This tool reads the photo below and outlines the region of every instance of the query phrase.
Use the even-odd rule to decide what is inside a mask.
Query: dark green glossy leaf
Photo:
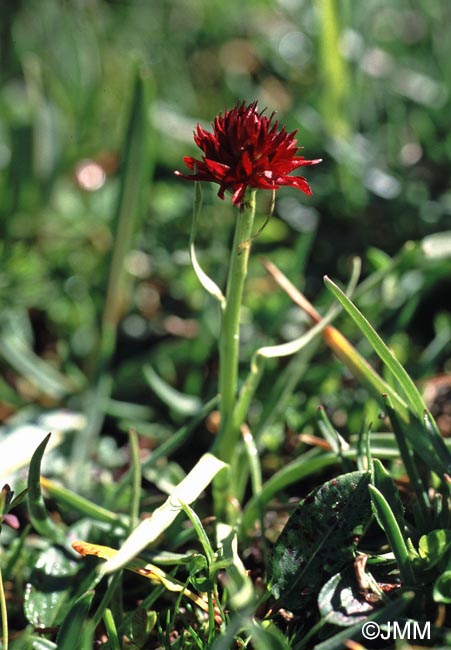
[[[298,506],[288,521],[275,546],[270,563],[271,590],[282,606],[295,610],[302,608],[309,600],[319,592],[323,585],[331,576],[340,571],[353,556],[359,537],[368,523],[371,515],[370,500],[368,490],[370,475],[366,472],[355,471],[338,477],[314,489]]]
[[[24,603],[24,613],[29,622],[36,627],[50,627],[61,623],[77,598],[91,587],[93,583],[99,579],[95,570],[87,562],[80,563],[75,560],[71,554],[62,547],[50,546],[38,557],[26,587]]]
[[[341,626],[349,626],[365,620],[374,610],[374,605],[365,600],[358,585],[353,567],[349,567],[331,577],[322,588],[318,597],[318,605],[322,618],[333,624]]]

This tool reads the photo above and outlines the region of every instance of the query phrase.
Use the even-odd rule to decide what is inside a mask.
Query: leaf
[[[451,570],[447,570],[440,575],[437,579],[434,584],[433,591],[433,597],[434,601],[440,603],[451,604]]]
[[[35,451],[31,460],[28,478],[28,489],[27,498],[31,522],[36,531],[40,534],[55,542],[64,543],[65,539],[65,535],[64,530],[53,522],[48,515],[45,505],[41,490],[40,477],[40,469],[43,456],[51,434],[48,434]]]
[[[131,637],[134,644],[134,648],[140,648],[144,645],[157,622],[157,615],[155,611],[147,611],[144,607],[139,607],[134,611],[131,623]]]
[[[133,558],[123,566],[126,569],[132,571],[155,582],[163,585],[168,591],[177,592],[183,592],[184,595],[189,598],[205,611],[208,612],[208,604],[199,596],[187,588],[185,584],[168,574],[158,567],[140,558]],[[74,541],[72,546],[77,552],[83,556],[93,555],[111,562],[118,556],[119,551],[107,546],[81,541]]]
[[[78,585],[75,577],[80,569],[79,564],[68,552],[59,547],[50,546],[39,556],[32,571],[29,582],[27,583],[24,601],[24,612],[28,621],[36,627],[49,627],[60,624],[71,605]]]
[[[377,521],[386,534],[390,546],[396,558],[403,583],[410,586],[415,585],[416,579],[412,567],[409,554],[403,534],[389,504],[383,494],[374,486],[370,484],[369,489],[371,497],[371,505]]]
[[[0,428],[0,478],[7,478],[16,470],[29,465],[32,452],[48,433],[52,430],[52,437],[47,446],[48,450],[61,444],[64,440],[64,434],[70,431],[80,431],[86,424],[85,418],[82,414],[70,411],[56,410],[44,413],[39,413],[36,417],[30,418],[30,413],[24,409],[21,413],[17,413],[10,421]]]
[[[217,473],[226,467],[224,463],[208,452],[202,456],[198,462],[185,478],[176,486],[172,494],[162,505],[154,511],[151,517],[142,521],[126,540],[116,556],[107,562],[104,568],[105,573],[116,571],[127,563],[147,546],[153,542],[171,525],[182,509],[179,499],[188,504],[196,500],[213,479]]]
[[[322,619],[327,619],[327,623],[331,623],[341,626],[349,626],[364,620],[375,610],[374,605],[365,600],[359,590],[360,590],[353,567],[348,567],[333,576],[322,588],[318,597],[318,605]]]
[[[194,242],[197,230],[197,222],[201,211],[202,201],[202,194],[200,182],[195,182],[195,195],[193,205],[193,215],[189,245],[190,257],[193,268],[199,281],[206,291],[219,302],[223,309],[225,305],[225,297],[220,289],[213,279],[208,276],[203,270],[198,261]]]
[[[288,521],[275,546],[270,562],[270,585],[273,595],[279,599],[280,605],[296,611],[300,609],[314,596],[318,594],[324,583],[333,575],[341,570],[348,560],[353,558],[358,539],[369,521],[371,514],[370,500],[368,490],[370,476],[368,472],[355,471],[338,477],[314,489],[298,506]]]
[[[406,527],[404,519],[404,508],[400,498],[399,492],[391,476],[382,464],[380,460],[376,459],[373,462],[373,483],[379,491],[383,494],[402,530],[405,530]]]
[[[373,348],[376,353],[396,379],[412,412],[421,417],[425,409],[425,405],[422,396],[414,383],[402,365],[396,358],[393,353],[385,343],[369,322],[340,288],[325,275],[324,282],[329,290],[345,309],[354,321]]]
[[[150,387],[154,392],[162,401],[166,405],[178,414],[189,417],[197,414],[201,408],[202,404],[198,397],[186,395],[178,391],[164,381],[153,369],[149,364],[144,364],[143,369],[144,377]]]
[[[422,536],[419,541],[418,548],[418,554],[423,568],[431,568],[443,561],[447,561],[448,559],[451,548],[451,530],[438,529],[431,531],[427,534]]]
[[[407,609],[414,597],[414,592],[405,592],[398,598],[382,609],[377,611],[369,616],[366,621],[376,621],[379,625],[388,621],[393,622]],[[314,646],[313,650],[342,650],[350,640],[357,641],[363,638],[362,629],[362,624],[360,622],[355,625],[342,631],[330,638]]]
[[[89,635],[90,631],[87,627],[87,614],[94,595],[94,591],[89,591],[81,596],[73,605],[67,613],[59,630],[56,641],[58,650],[84,650],[86,646],[85,638]]]

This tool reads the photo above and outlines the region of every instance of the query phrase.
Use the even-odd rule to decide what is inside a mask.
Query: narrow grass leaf
[[[212,454],[208,453],[203,455],[199,461],[184,479],[179,483],[163,505],[156,509],[150,518],[141,522],[123,544],[116,557],[108,561],[103,570],[107,573],[117,570],[123,566],[148,545],[155,541],[175,519],[182,510],[179,499],[185,503],[190,504],[199,497],[202,492],[219,472],[227,466]]]
[[[404,518],[404,508],[400,498],[399,490],[397,488],[392,478],[379,459],[374,459],[372,463],[372,481],[374,485],[384,496],[392,512],[402,531],[406,530],[406,524]]]
[[[372,346],[376,353],[396,379],[412,412],[421,417],[425,409],[424,401],[419,391],[414,383],[403,367],[382,339],[369,322],[340,288],[326,276],[324,279],[326,286],[329,290],[345,309],[357,325]]]
[[[105,626],[106,631],[110,644],[111,650],[121,650],[121,645],[115,623],[113,615],[110,609],[108,607],[104,613],[103,619]]]
[[[191,421],[176,431],[164,442],[155,449],[148,458],[142,464],[143,469],[154,466],[159,459],[169,456],[181,446],[186,443],[197,427],[203,420],[219,402],[219,396],[215,396],[200,408]]]
[[[217,531],[219,558],[216,565],[226,569],[227,575],[227,588],[231,607],[235,610],[244,610],[254,602],[255,598],[255,591],[251,580],[238,553],[238,547],[237,534],[233,527],[227,524],[220,523],[217,527]]]
[[[379,524],[386,534],[388,542],[394,554],[397,561],[401,577],[405,586],[412,586],[416,584],[416,580],[411,563],[409,553],[401,530],[393,512],[389,504],[383,494],[374,485],[369,485],[369,489],[374,513]]]
[[[169,591],[183,594],[206,612],[208,612],[208,603],[197,594],[187,588],[185,584],[164,571],[155,565],[139,558],[133,558],[122,567],[148,579],[155,583],[160,583],[163,587]],[[119,551],[107,546],[81,541],[76,541],[72,543],[72,547],[83,556],[91,555],[101,558],[110,562],[117,558]]]
[[[0,353],[6,360],[10,364],[22,375],[26,378],[43,393],[55,399],[60,399],[69,393],[74,391],[77,388],[63,375],[36,355],[26,342],[13,333],[3,332],[0,338]]]
[[[105,508],[50,480],[42,476],[40,478],[41,487],[60,505],[68,508],[90,518],[115,526],[126,528],[129,524],[127,515],[120,515]]]
[[[317,448],[315,448],[306,452],[290,463],[282,468],[263,484],[260,494],[254,496],[248,501],[243,510],[241,522],[241,531],[243,535],[247,535],[258,519],[261,508],[267,503],[277,494],[287,487],[317,473],[326,468],[338,463],[338,456],[333,452],[323,452]]]
[[[81,643],[84,647],[82,630],[89,624],[87,616],[90,606],[94,596],[94,591],[89,591],[80,597],[74,604],[63,621],[59,630],[56,641],[58,650],[82,650]]]
[[[146,382],[153,391],[161,400],[167,406],[178,414],[189,417],[198,413],[202,404],[198,397],[186,395],[178,391],[165,382],[153,369],[148,363],[143,366],[143,372]]]
[[[65,533],[63,529],[52,521],[47,512],[41,490],[40,475],[41,461],[50,438],[51,434],[48,434],[37,448],[32,457],[29,470],[27,486],[28,488],[27,499],[31,523],[36,531],[41,535],[56,543],[64,543],[65,539]]]
[[[196,181],[195,186],[195,195],[193,205],[193,215],[189,246],[191,261],[194,270],[199,281],[205,290],[220,303],[221,307],[225,307],[225,297],[218,285],[204,272],[198,261],[194,243],[197,230],[197,224],[202,205],[202,193],[200,183]]]
[[[428,514],[430,507],[430,501],[427,487],[423,482],[417,467],[414,451],[414,448],[431,468],[437,468],[437,463],[441,464],[441,459],[436,459],[431,445],[429,440],[419,428],[406,423],[399,417],[389,398],[385,397],[385,405],[396,439],[400,452],[402,461],[404,465],[412,487],[417,497],[420,510],[420,525],[423,526]]]

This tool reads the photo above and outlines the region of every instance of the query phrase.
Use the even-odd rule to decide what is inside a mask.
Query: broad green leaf
[[[368,617],[367,621],[373,621],[379,624],[379,625],[388,621],[393,622],[407,609],[414,597],[414,593],[410,592],[405,592],[398,598],[382,609],[375,612]],[[357,641],[363,639],[362,628],[362,623],[360,622],[355,625],[342,631],[330,638],[314,646],[313,650],[343,650],[345,643],[350,640]]]
[[[270,587],[273,594],[282,606],[295,611],[300,610],[311,598],[317,594],[328,579],[343,568],[346,563],[353,558],[358,540],[368,523],[371,515],[370,500],[368,490],[370,475],[366,472],[355,471],[338,477],[314,489],[299,505],[290,517],[275,546],[270,562]]]
[[[61,623],[70,607],[78,588],[78,583],[76,577],[80,569],[80,565],[69,552],[59,547],[49,546],[37,559],[26,588],[24,600],[24,612],[27,619],[31,624],[37,627],[50,627]]]
[[[422,568],[428,569],[433,567],[441,562],[448,562],[451,548],[451,530],[440,529],[431,531],[427,534],[422,536],[419,541],[418,548],[418,554],[421,562]]]
[[[318,606],[320,611],[321,617],[331,623],[340,626],[349,626],[361,621],[363,622],[375,609],[375,605],[368,602],[359,591],[354,568],[351,566],[332,576],[322,588],[318,597]]]
[[[241,523],[243,534],[247,534],[258,519],[262,507],[272,499],[275,495],[288,486],[293,484],[326,468],[336,464],[338,462],[338,458],[336,454],[332,452],[323,452],[317,448],[314,448],[301,455],[290,463],[283,467],[264,483],[261,492],[250,499],[244,508]]]
[[[447,570],[440,575],[437,579],[434,584],[433,591],[433,597],[434,601],[440,603],[451,604],[451,570]]]

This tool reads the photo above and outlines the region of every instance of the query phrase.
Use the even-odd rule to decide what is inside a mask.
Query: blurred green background
[[[271,257],[316,304],[328,301],[321,286],[324,273],[346,282],[353,254],[363,256],[365,274],[383,268],[406,242],[451,229],[450,155],[451,7],[442,0],[316,0],[146,0],[18,0],[1,4],[0,175],[0,324],[1,342],[0,415],[3,419],[26,404],[80,408],[80,396],[98,372],[99,335],[111,262],[126,138],[137,68],[146,80],[146,129],[144,174],[130,249],[124,257],[128,283],[112,362],[115,399],[148,405],[146,414],[119,409],[123,430],[136,420],[149,435],[164,436],[164,423],[178,419],[177,411],[168,412],[150,390],[141,368],[149,362],[166,381],[179,390],[206,399],[215,393],[218,313],[191,270],[188,254],[193,186],[173,176],[174,169],[183,169],[183,156],[196,154],[191,134],[198,121],[207,126],[217,113],[241,100],[256,100],[297,134],[306,158],[323,157],[323,164],[305,171],[314,193],[310,199],[291,189],[278,191],[275,216],[255,243],[243,329],[243,360],[256,345],[296,337],[307,323],[267,278],[258,258],[260,253]],[[428,256],[413,251],[361,305],[419,379],[449,370],[450,294],[450,256]],[[336,426],[346,424],[345,407],[364,398],[325,350],[310,370],[287,418],[295,429],[301,425],[300,411],[311,396],[328,401],[336,411]],[[197,239],[200,261],[217,282],[223,283],[234,214],[230,203],[216,199],[217,188],[205,187],[202,222]],[[59,392],[36,375],[37,358],[43,362],[42,377],[68,385]],[[261,196],[262,223],[269,200]]]

